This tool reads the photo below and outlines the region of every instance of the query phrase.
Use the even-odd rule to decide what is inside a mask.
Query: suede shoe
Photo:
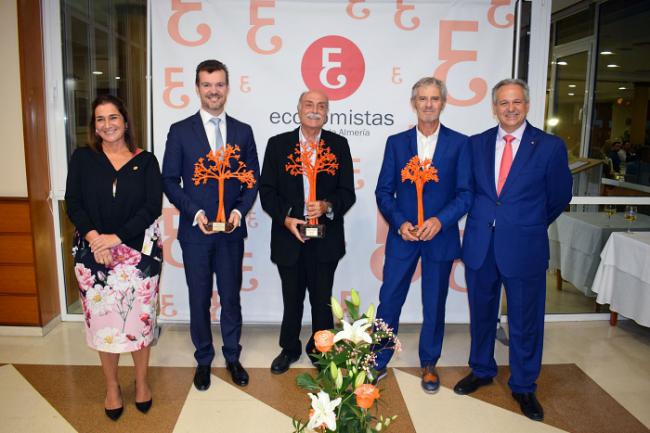
[[[249,376],[247,372],[238,360],[233,362],[227,362],[227,369],[230,373],[232,381],[237,385],[242,386],[242,387],[248,385],[249,380]]]
[[[421,386],[425,392],[429,394],[433,394],[438,392],[440,386],[440,382],[439,377],[434,365],[428,365],[422,368],[421,378]]]
[[[519,403],[522,413],[526,416],[532,420],[538,421],[542,421],[544,417],[543,409],[541,405],[537,399],[534,392],[528,393],[517,393],[513,392],[512,395],[515,400]]]
[[[211,366],[203,366],[199,365],[196,369],[194,377],[194,384],[197,390],[202,391],[207,390],[210,386],[211,378],[210,380],[211,372]]]
[[[288,351],[282,350],[280,354],[274,359],[271,365],[271,372],[274,374],[280,374],[284,373],[288,370],[290,365],[295,362],[300,358],[300,355],[291,355]]]
[[[493,379],[491,378],[481,378],[476,376],[470,372],[471,373],[462,379],[455,385],[454,390],[455,394],[464,395],[471,394],[481,387],[492,383]]]

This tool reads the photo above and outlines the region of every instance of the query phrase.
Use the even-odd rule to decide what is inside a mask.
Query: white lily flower
[[[309,395],[312,401],[311,405],[313,410],[313,412],[310,417],[307,427],[309,429],[314,430],[324,425],[330,430],[335,431],[336,429],[336,417],[334,410],[341,402],[341,397],[330,402],[330,395],[323,391],[320,391],[317,395],[309,393]]]
[[[343,330],[338,332],[335,336],[333,341],[335,343],[341,340],[348,340],[355,344],[357,344],[363,341],[369,344],[372,344],[372,339],[367,330],[371,325],[371,323],[367,318],[363,318],[356,321],[351,325],[345,321],[342,321],[343,326]]]

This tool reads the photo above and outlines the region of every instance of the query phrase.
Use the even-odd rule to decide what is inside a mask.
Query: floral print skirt
[[[148,255],[122,244],[112,248],[112,262],[108,267],[96,262],[87,242],[78,235],[73,252],[75,259],[75,272],[80,291],[80,295],[86,326],[86,338],[88,346],[99,351],[114,353],[133,352],[148,346],[153,342],[155,329],[158,297],[158,285],[161,266],[161,249],[158,243],[157,226],[152,226],[145,234],[153,244],[152,253]]]

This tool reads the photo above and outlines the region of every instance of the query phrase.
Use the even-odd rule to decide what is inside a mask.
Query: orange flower
[[[316,347],[321,353],[325,353],[330,351],[333,346],[334,342],[333,341],[334,337],[333,333],[327,330],[322,330],[314,333],[314,342]]]
[[[370,384],[363,384],[356,388],[354,392],[356,396],[356,402],[358,406],[365,409],[369,409],[374,404],[374,400],[378,399],[380,396],[378,389],[374,386]]]

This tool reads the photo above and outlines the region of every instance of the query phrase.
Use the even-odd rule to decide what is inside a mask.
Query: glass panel
[[[102,30],[96,29],[95,32],[95,64],[92,73],[94,75],[96,94],[112,93],[110,83],[111,79],[110,75],[109,54],[109,42],[107,32]]]
[[[521,2],[521,21],[519,39],[519,56],[517,77],[526,81],[528,80],[528,69],[530,45],[530,24],[532,8],[532,4],[529,2]]]
[[[60,227],[62,239],[62,247],[64,272],[63,273],[65,285],[67,313],[72,314],[82,314],[82,309],[80,303],[77,282],[74,269],[74,262],[72,254],[73,238],[75,228],[67,217],[66,210],[65,201],[62,200],[58,202],[59,210]]]
[[[563,19],[557,21],[555,28],[556,34],[555,44],[560,45],[590,36],[592,36],[594,32],[593,28],[594,24],[594,8],[592,6],[587,9]]]
[[[597,64],[594,105],[589,154],[602,158],[606,161],[603,195],[613,195],[650,196],[650,87],[650,46],[647,35],[647,24],[650,20],[650,2],[630,0],[623,1],[617,0],[603,4],[600,11]]]
[[[555,80],[552,87],[553,95],[552,99],[553,103],[549,108],[546,123],[548,131],[563,138],[568,148],[570,162],[574,161],[581,156],[582,130],[585,104],[588,57],[587,52],[583,51],[576,54],[555,58]]]

